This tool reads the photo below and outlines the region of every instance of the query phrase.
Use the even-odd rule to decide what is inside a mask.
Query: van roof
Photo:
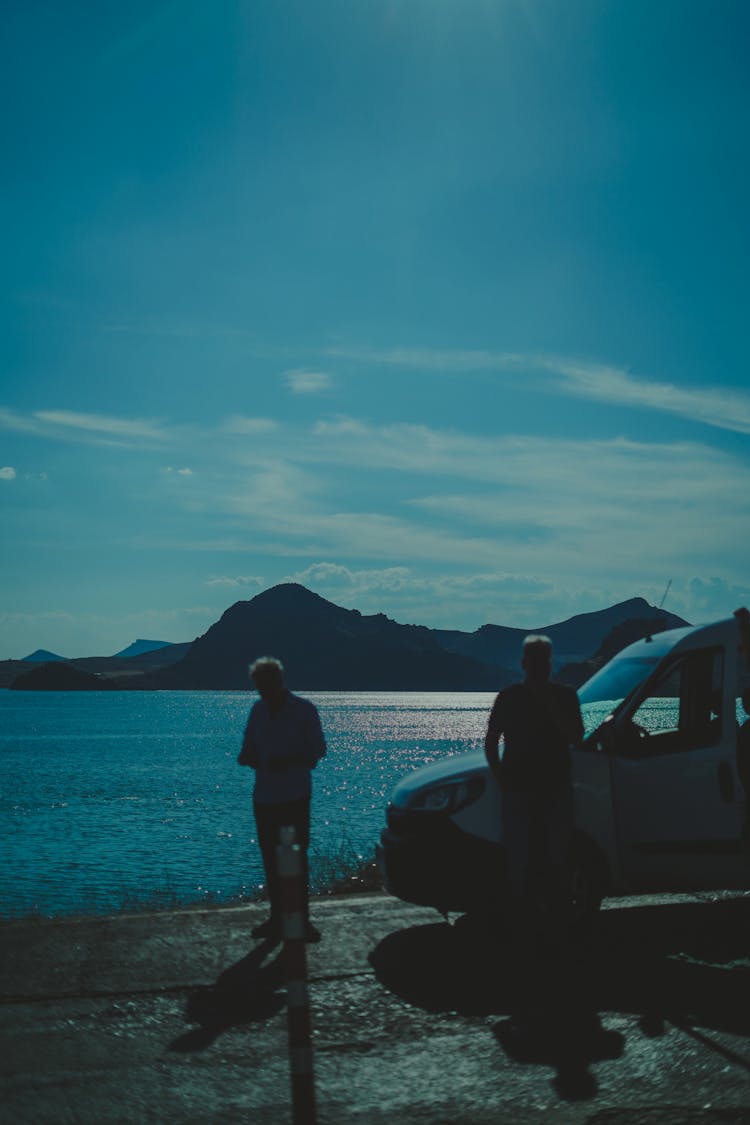
[[[680,628],[660,632],[627,646],[618,656],[627,653],[628,657],[659,658],[673,650],[688,649],[718,643],[726,637],[727,625],[736,630],[736,618],[726,618],[721,620],[701,625]]]

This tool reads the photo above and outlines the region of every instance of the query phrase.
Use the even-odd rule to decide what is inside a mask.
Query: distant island
[[[601,663],[625,644],[646,635],[689,623],[637,597],[596,612],[578,615],[559,623],[526,630],[487,623],[472,633],[400,624],[382,614],[368,615],[340,607],[298,584],[286,582],[231,606],[202,636],[183,644],[139,640],[113,657],[90,657],[63,662],[55,656],[30,671],[23,661],[0,661],[0,685],[22,690],[136,689],[207,690],[249,689],[248,665],[260,655],[271,653],[283,659],[290,688],[300,690],[399,691],[456,690],[495,690],[516,679],[521,643],[529,632],[546,633],[554,644],[559,677],[577,686]],[[76,688],[72,676],[63,688],[64,671],[83,673]]]
[[[67,658],[55,653],[43,649],[39,649],[21,659],[25,663],[33,663],[37,664],[55,662],[66,662]]]
[[[10,685],[11,689],[18,690],[90,691],[95,690],[113,690],[120,687],[115,681],[104,676],[84,671],[69,662],[57,660],[37,665],[32,670],[17,677]]]

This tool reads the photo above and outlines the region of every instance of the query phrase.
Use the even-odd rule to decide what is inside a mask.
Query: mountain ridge
[[[289,686],[309,690],[493,690],[516,678],[522,640],[531,630],[485,624],[473,633],[430,629],[426,626],[397,623],[384,614],[364,615],[358,610],[347,610],[294,582],[274,586],[251,599],[232,604],[202,637],[197,637],[182,660],[154,674],[155,686],[193,688],[241,688],[249,686],[248,665],[260,655],[274,654],[284,661]],[[634,598],[602,610],[580,615],[538,630],[551,637],[558,664],[587,660],[613,629],[634,617],[653,625],[654,631],[689,624],[681,618],[651,606],[643,598]]]
[[[26,663],[37,663],[41,664],[55,662],[66,662],[68,658],[62,656],[45,649],[38,649],[21,659]]]
[[[503,670],[445,650],[426,626],[401,625],[382,614],[367,616],[332,603],[297,583],[279,584],[247,601],[234,602],[201,637],[196,638],[184,659],[153,676],[159,687],[248,688],[248,665],[259,656],[271,653],[283,659],[288,685],[309,690],[454,690],[489,689],[503,677]]]
[[[114,654],[114,658],[123,659],[128,659],[171,646],[171,642],[138,638],[124,649]]]
[[[257,657],[270,654],[281,658],[292,690],[412,691],[419,690],[496,690],[518,677],[522,639],[534,631],[552,639],[557,673],[565,665],[586,665],[600,650],[607,637],[619,628],[622,637],[638,630],[657,631],[689,624],[639,597],[533,630],[486,623],[473,632],[434,629],[421,625],[399,623],[382,613],[366,615],[357,610],[344,608],[297,583],[282,583],[228,607],[206,632],[191,642],[164,645],[132,656],[90,657],[70,662],[81,670],[113,678],[122,689],[247,690],[251,686],[247,667]]]
[[[651,605],[642,597],[634,597],[601,610],[576,615],[561,622],[532,629],[486,624],[471,632],[436,630],[439,640],[448,649],[500,664],[512,660],[516,665],[524,637],[531,634],[544,634],[552,641],[556,664],[560,665],[587,659],[594,653],[610,631],[630,619],[656,621],[662,629],[682,627],[688,624],[683,618]]]

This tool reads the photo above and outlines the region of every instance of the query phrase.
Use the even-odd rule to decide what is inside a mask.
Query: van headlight
[[[442,813],[453,813],[476,801],[481,795],[484,790],[485,784],[484,777],[473,777],[437,784],[416,793],[409,802],[407,807],[409,811],[418,811]]]

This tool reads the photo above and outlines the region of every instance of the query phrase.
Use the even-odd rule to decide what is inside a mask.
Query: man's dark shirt
[[[277,804],[310,797],[312,785],[310,772],[327,751],[318,711],[313,703],[286,690],[281,707],[273,712],[262,698],[255,702],[250,712],[238,761],[242,765],[248,765],[255,769],[254,800],[256,804]]]
[[[532,687],[525,683],[513,684],[499,693],[491,711],[488,728],[488,738],[494,746],[488,752],[488,761],[501,785],[509,789],[533,792],[547,792],[560,789],[570,784],[571,776],[570,745],[579,745],[583,737],[583,727],[577,694],[572,688],[552,682]],[[494,747],[500,735],[504,735],[504,751],[500,762]]]

